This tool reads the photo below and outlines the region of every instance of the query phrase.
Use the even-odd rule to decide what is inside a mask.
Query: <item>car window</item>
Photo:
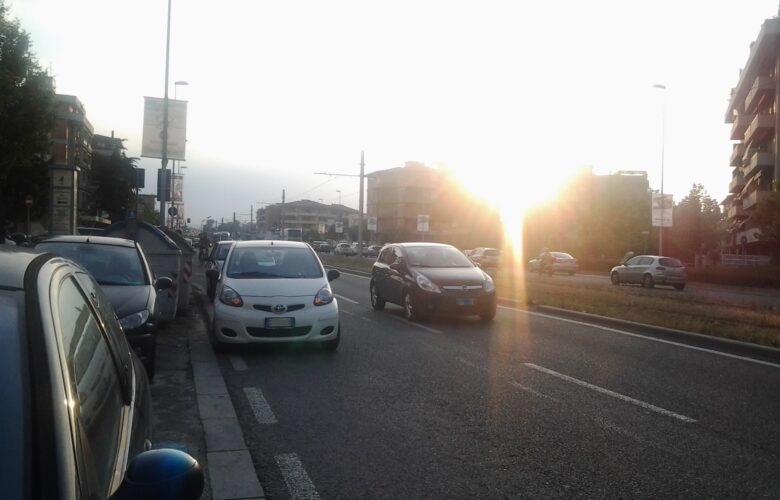
[[[573,257],[569,254],[561,252],[554,252],[551,254],[557,258],[564,259],[573,259]]]
[[[129,247],[69,242],[41,242],[36,248],[57,254],[77,262],[89,271],[100,285],[107,286],[132,286],[145,285],[150,283],[142,265],[138,252],[134,247]]]
[[[642,257],[639,262],[639,265],[644,265],[642,266],[650,265],[652,264],[654,259],[651,257]]]
[[[241,279],[274,278],[297,278],[308,279],[319,278],[323,276],[323,272],[318,260],[309,248],[263,247],[243,247],[234,249],[228,264],[227,277]]]
[[[640,257],[637,256],[632,258],[625,263],[626,266],[637,265],[638,265],[640,261]]]
[[[660,258],[659,260],[659,264],[666,267],[677,268],[684,267],[682,263],[677,259],[673,258]]]
[[[378,262],[389,265],[393,262],[395,258],[392,247],[387,247],[382,250],[378,258]]]
[[[226,245],[222,245],[218,246],[217,251],[216,259],[214,260],[220,260],[224,261],[226,258],[229,252],[230,251],[231,245],[227,244]]]
[[[87,301],[71,277],[61,284],[58,296],[58,323],[61,331],[64,359],[71,381],[71,389],[75,397],[77,420],[86,469],[94,475],[95,482],[102,495],[108,495],[119,449],[123,403],[120,381],[107,342]]]
[[[407,261],[409,266],[418,267],[473,267],[473,263],[460,252],[453,247],[445,246],[424,246],[411,246],[405,247],[405,252],[407,256]]]

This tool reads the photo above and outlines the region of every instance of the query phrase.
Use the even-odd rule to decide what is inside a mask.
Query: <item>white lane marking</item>
[[[536,396],[557,401],[557,399],[537,391],[520,383],[513,380],[509,380],[508,384],[516,388],[524,391]],[[472,368],[485,372],[487,371],[487,368],[472,362],[466,359],[458,357],[456,360],[461,363]]]
[[[253,387],[245,387],[243,389],[246,397],[259,424],[273,424],[278,422],[272,410],[264,397],[262,392],[259,388]]]
[[[559,400],[555,398],[535,390],[531,388],[513,380],[511,380],[507,383],[516,388],[524,391],[536,396],[552,400],[558,402]]]
[[[334,296],[338,298],[352,304],[359,304],[359,302],[357,301],[341,295],[339,294],[335,294],[334,292]]]
[[[749,362],[780,369],[780,364],[765,361],[737,355],[711,349],[699,347],[677,342],[652,337],[644,335],[586,322],[558,317],[546,314],[528,311],[517,308],[505,306],[497,306],[503,309],[525,313],[529,315],[542,317],[568,323],[575,324],[614,333],[647,340],[699,351]]]
[[[275,456],[275,460],[282,474],[289,491],[292,499],[297,500],[318,500],[320,497],[313,483],[309,477],[299,457],[294,453],[288,453]]]
[[[664,415],[680,420],[687,423],[696,423],[695,419],[676,413],[642,401],[624,395],[563,374],[550,369],[539,366],[532,363],[524,363],[525,366],[544,373],[598,392]]]
[[[235,371],[245,371],[249,368],[242,357],[238,355],[230,355],[229,359],[232,366]]]
[[[338,270],[343,274],[345,274],[354,277],[362,278],[368,280],[372,279],[369,277],[357,274],[354,274],[350,272],[339,269]],[[324,266],[327,267],[329,266]]]
[[[413,322],[401,317],[393,315],[390,315],[390,317],[407,324],[413,326],[417,327],[430,332],[439,334],[443,333],[442,331]]]

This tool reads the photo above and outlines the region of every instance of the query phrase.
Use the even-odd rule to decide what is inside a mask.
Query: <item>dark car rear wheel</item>
[[[617,271],[613,271],[611,274],[611,283],[614,285],[620,285],[621,281],[619,275]]]
[[[643,288],[653,288],[655,284],[653,278],[650,274],[646,274],[643,279],[642,284]]]
[[[373,309],[378,311],[384,309],[386,301],[378,295],[374,281],[372,280],[370,284],[370,290],[371,304]]]

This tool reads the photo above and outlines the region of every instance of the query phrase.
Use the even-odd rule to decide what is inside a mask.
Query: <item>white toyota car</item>
[[[341,275],[337,270],[325,271],[316,253],[306,243],[290,241],[263,241],[237,241],[230,250],[221,272],[210,270],[217,284],[214,305],[214,319],[211,330],[211,340],[215,348],[228,344],[297,342],[317,342],[329,351],[338,348],[341,336],[338,306],[329,283]]]

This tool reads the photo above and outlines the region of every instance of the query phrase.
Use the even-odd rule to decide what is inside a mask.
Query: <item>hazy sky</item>
[[[589,164],[599,173],[621,170],[647,170],[654,189],[660,186],[662,91],[651,88],[654,83],[666,84],[666,154],[664,190],[681,198],[696,181],[721,200],[730,181],[728,127],[723,120],[729,95],[764,19],[777,14],[778,0],[534,1],[459,1],[223,0],[216,2],[173,0],[170,94],[175,80],[187,80],[190,86],[177,88],[178,97],[189,101],[187,166],[184,192],[187,216],[197,225],[206,216],[230,218],[233,212],[248,214],[251,203],[281,201],[281,190],[286,188],[288,201],[304,198],[337,203],[341,189],[344,204],[357,207],[358,181],[352,178],[330,179],[313,172],[357,173],[361,148],[366,151],[367,172],[403,165],[407,159],[448,166],[503,206],[520,207],[547,195],[576,170]],[[166,0],[5,0],[31,36],[41,64],[52,69],[59,92],[79,96],[97,133],[127,138],[128,155],[140,156],[144,96],[163,96]],[[139,165],[147,169],[147,192],[153,192],[159,160],[143,159]]]

